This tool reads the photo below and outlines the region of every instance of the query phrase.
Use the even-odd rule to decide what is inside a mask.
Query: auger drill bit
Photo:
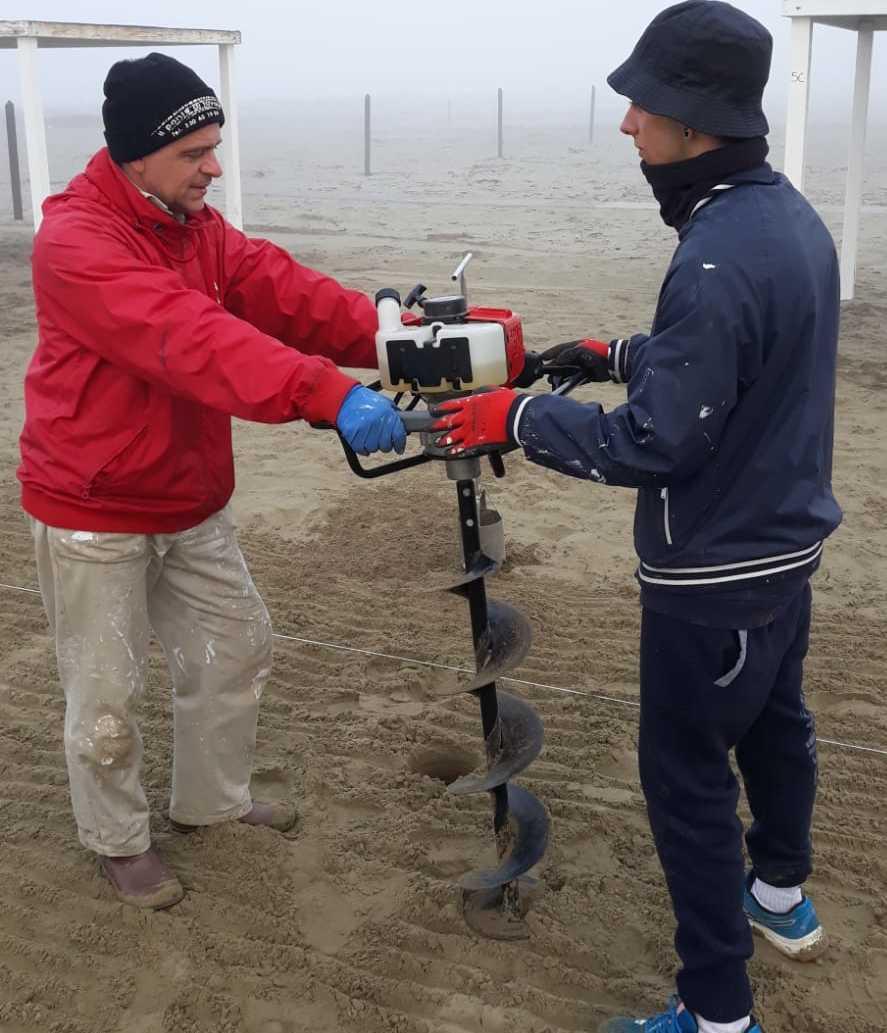
[[[462,777],[449,786],[450,793],[461,795],[485,791],[491,793],[493,804],[493,825],[499,865],[496,869],[470,872],[462,878],[464,916],[469,926],[483,936],[505,940],[528,938],[520,889],[532,881],[520,878],[543,858],[548,841],[548,818],[540,801],[526,790],[508,783],[509,779],[527,767],[542,749],[543,727],[535,712],[522,698],[497,692],[496,679],[517,667],[528,652],[532,634],[527,620],[514,607],[487,599],[485,577],[495,571],[496,565],[481,549],[480,520],[476,482],[481,469],[478,458],[447,459],[447,475],[457,486],[461,538],[465,575],[448,589],[468,599],[477,672],[467,685],[452,686],[447,693],[471,691],[479,699],[488,771]]]
[[[526,901],[521,899],[522,888],[535,882],[526,875],[544,857],[550,824],[542,803],[528,791],[509,782],[529,766],[542,750],[543,726],[531,706],[520,697],[497,692],[497,681],[516,668],[527,654],[531,639],[530,624],[514,607],[486,598],[486,577],[496,572],[504,557],[504,539],[495,537],[502,527],[498,513],[487,509],[477,490],[481,455],[487,455],[496,478],[504,476],[503,448],[481,448],[454,456],[438,443],[436,404],[512,383],[529,370],[537,379],[556,374],[562,382],[554,392],[566,395],[588,378],[577,368],[542,362],[542,357],[525,351],[520,316],[509,309],[467,306],[464,269],[471,257],[469,252],[451,276],[460,283],[460,294],[429,298],[421,283],[406,298],[406,309],[418,304],[422,316],[404,312],[398,291],[386,287],[376,293],[378,328],[375,340],[380,380],[372,387],[394,392],[394,403],[407,432],[421,434],[423,449],[417,454],[366,468],[340,432],[343,449],[353,473],[370,480],[433,461],[444,461],[448,478],[457,486],[464,574],[454,583],[424,585],[425,592],[443,590],[460,595],[469,603],[476,669],[466,678],[450,670],[432,679],[431,694],[443,697],[469,691],[479,699],[485,745],[486,770],[473,772],[452,782],[447,789],[454,794],[491,793],[498,867],[470,872],[461,879],[465,920],[478,934],[499,939],[522,939],[530,935],[523,918]],[[398,403],[409,394],[411,398],[403,409]],[[430,408],[424,411],[416,409],[421,400]]]

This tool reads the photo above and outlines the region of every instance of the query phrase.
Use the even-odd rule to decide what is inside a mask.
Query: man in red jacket
[[[300,265],[268,241],[248,239],[205,203],[206,189],[222,172],[215,155],[225,115],[214,93],[193,71],[169,57],[153,55],[113,65],[105,83],[104,121],[107,144],[63,193],[48,199],[32,256],[39,340],[25,380],[26,418],[21,440],[22,505],[31,518],[43,599],[56,639],[59,671],[66,697],[65,745],[73,807],[81,842],[96,853],[120,900],[142,907],[169,907],[184,896],[181,884],[150,845],[148,805],[140,781],[142,746],[133,711],[142,691],[151,628],[164,646],[174,689],[175,743],[170,819],[178,832],[230,820],[285,830],[296,822],[291,806],[253,802],[249,788],[259,699],[271,667],[271,623],[241,555],[228,505],[234,486],[231,416],[272,424],[302,419],[334,423],[357,452],[404,450],[404,426],[390,402],[339,371],[336,365],[375,367],[376,311],[368,298]]]

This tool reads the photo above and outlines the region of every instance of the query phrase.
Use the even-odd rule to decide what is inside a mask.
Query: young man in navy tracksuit
[[[766,163],[768,125],[760,103],[769,72],[772,41],[764,26],[724,2],[689,0],[659,14],[609,83],[632,102],[621,131],[633,137],[664,219],[680,238],[660,295],[652,331],[606,345],[592,341],[555,347],[544,356],[580,365],[595,379],[627,382],[628,400],[612,411],[559,396],[526,396],[504,389],[443,404],[438,428],[454,452],[480,445],[518,443],[532,462],[596,482],[638,488],[635,534],[642,596],[640,770],[651,826],[677,917],[676,945],[682,964],[675,998],[664,1013],[646,1020],[613,1019],[603,1028],[611,1033],[758,1033],[745,965],[753,950],[749,923],[788,956],[806,961],[823,950],[823,931],[802,885],[811,872],[810,831],[817,773],[814,723],[804,704],[802,666],[808,645],[811,603],[809,580],[819,564],[825,540],[842,519],[831,489],[834,394],[839,314],[839,276],[834,244],[817,214],[789,182]],[[745,837],[753,871],[744,873],[737,784],[728,760],[733,748],[755,820]]]

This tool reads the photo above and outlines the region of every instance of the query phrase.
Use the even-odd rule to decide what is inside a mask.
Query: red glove
[[[579,347],[585,350],[592,352],[598,356],[604,358],[609,358],[610,347],[609,343],[594,339],[584,339],[579,342]]]
[[[439,418],[432,426],[432,430],[443,432],[436,442],[437,447],[448,449],[449,454],[458,455],[468,449],[483,447],[503,447],[515,444],[512,431],[515,413],[523,396],[507,388],[499,388],[494,390],[447,401],[431,409],[432,415]]]
[[[554,346],[541,354],[541,358],[546,362],[552,362],[564,365],[578,367],[593,382],[608,382],[611,378],[609,366],[610,344],[593,339],[584,339]]]

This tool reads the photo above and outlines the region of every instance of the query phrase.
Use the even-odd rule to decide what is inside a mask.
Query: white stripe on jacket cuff
[[[527,404],[533,399],[533,395],[527,395],[520,403],[515,413],[512,429],[512,435],[519,446],[523,447],[522,441],[520,440],[519,431],[520,422]]]
[[[630,339],[616,339],[609,344],[608,368],[611,380],[617,383],[625,383],[627,379],[625,375],[625,368],[627,364],[627,357],[630,344]]]

